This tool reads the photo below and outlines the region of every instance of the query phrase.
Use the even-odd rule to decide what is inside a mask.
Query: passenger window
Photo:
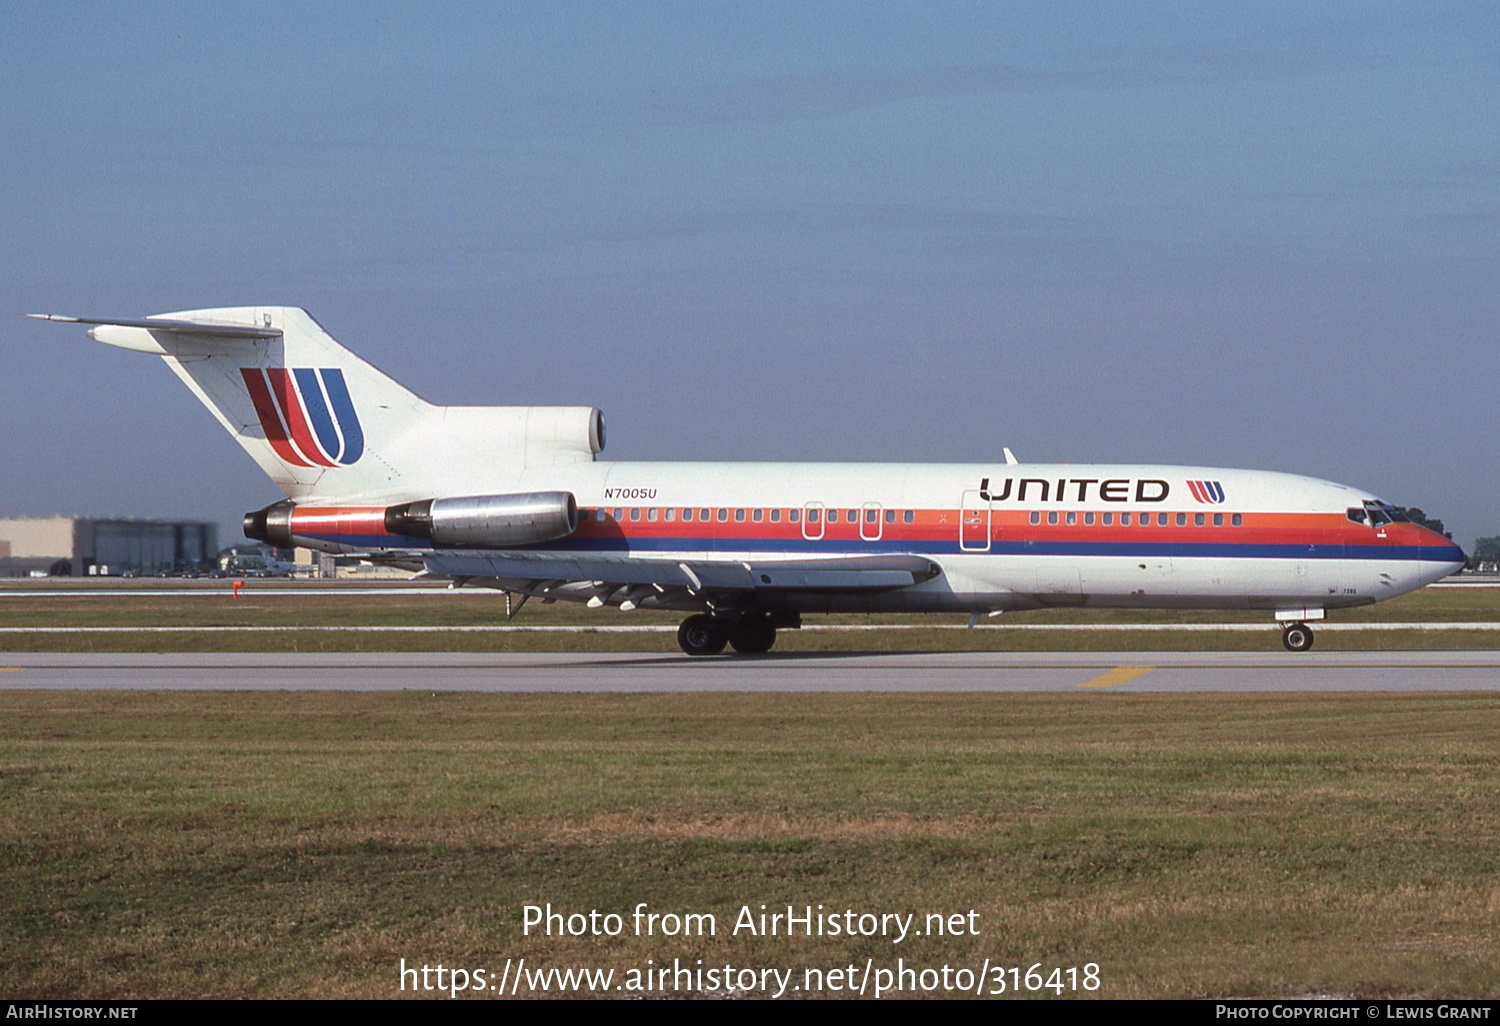
[[[758,523],[763,521],[763,510],[757,507],[752,514],[752,520]]]
[[[1103,526],[1113,526],[1114,512],[1104,512],[1101,518]]]
[[[734,518],[736,522],[743,522],[745,519],[745,510],[742,508],[736,508]]]
[[[606,520],[607,514],[606,509],[601,507],[595,510],[595,520],[601,522]]]
[[[1048,525],[1056,525],[1058,522],[1058,513],[1055,511],[1049,511],[1048,516]]]
[[[1066,523],[1071,526],[1077,524],[1077,516],[1076,512],[1068,512],[1066,515]]]
[[[1164,513],[1159,513],[1157,516],[1157,522],[1158,526],[1167,526],[1168,522],[1168,514]]]
[[[914,523],[914,511],[910,510],[905,510],[903,513],[903,523],[910,524]]]
[[[799,522],[800,515],[800,511],[796,509],[793,509],[788,511],[788,518],[789,522],[795,523]],[[815,519],[815,518],[810,511],[809,520],[811,521]]]
[[[770,510],[770,521],[774,523],[780,522],[781,518],[781,511],[779,508]]]
[[[887,510],[885,513],[885,523],[895,523],[896,517],[896,510]]]
[[[703,522],[708,522],[710,519],[710,510],[706,508],[702,508],[699,512],[699,520]]]
[[[631,508],[629,518],[632,521],[639,521],[641,512],[640,508]]]
[[[1122,526],[1130,526],[1132,522],[1132,514],[1128,512],[1122,512],[1120,516],[1120,522]]]
[[[1205,514],[1201,513],[1194,514],[1194,525],[1200,527],[1205,525]]]
[[[682,520],[685,522],[691,522],[694,518],[693,513],[695,512],[690,508],[684,508],[682,511]]]
[[[1086,526],[1092,526],[1095,522],[1095,514],[1092,512],[1086,512],[1084,515],[1084,522]]]
[[[617,521],[621,520],[623,516],[623,508],[614,508],[613,513],[613,519]]]
[[[867,509],[865,515],[865,522],[868,524],[874,524],[878,522],[879,518],[879,512],[874,509]]]
[[[728,518],[728,510],[725,508],[719,508],[717,511],[717,518],[718,522],[726,522]]]
[[[826,521],[829,523],[836,523],[839,519],[839,511],[836,509],[828,509],[826,516]]]
[[[666,522],[674,522],[676,518],[676,508],[667,508],[664,513],[664,518]]]
[[[1216,527],[1222,527],[1224,523],[1224,515],[1221,513],[1216,513],[1213,517],[1213,525]]]
[[[658,508],[650,508],[647,512],[647,520],[654,523],[658,518]]]
[[[1178,513],[1176,516],[1176,526],[1186,526],[1186,513]]]
[[[1040,511],[1032,511],[1030,514],[1030,524],[1035,525],[1040,524]]]
[[[808,523],[818,523],[820,519],[820,510],[816,508],[812,508],[807,511],[807,519]]]
[[[1243,521],[1243,518],[1241,514],[1236,513],[1232,515],[1232,526],[1238,527],[1242,525]]]

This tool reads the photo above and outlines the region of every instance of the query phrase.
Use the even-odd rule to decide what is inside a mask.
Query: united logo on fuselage
[[[1190,480],[1186,482],[1191,493],[1195,500],[1200,503],[1223,503],[1225,499],[1225,494],[1222,484],[1217,481],[1206,481]]]
[[[241,368],[242,375],[268,442],[283,461],[294,466],[348,466],[359,460],[365,447],[362,429],[341,369],[336,368]]]
[[[1056,480],[1039,478],[1005,479],[999,488],[992,487],[990,477],[982,478],[978,490],[979,499],[990,502],[1013,500],[1017,502],[1086,502],[1091,501],[1152,503],[1165,501],[1170,493],[1170,484],[1166,480],[1125,478],[1101,479],[1061,478]]]

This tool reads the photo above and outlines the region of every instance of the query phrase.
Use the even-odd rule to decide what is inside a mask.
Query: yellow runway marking
[[[1150,666],[1119,666],[1076,686],[1083,688],[1106,688],[1128,683],[1152,671],[1157,667]]]

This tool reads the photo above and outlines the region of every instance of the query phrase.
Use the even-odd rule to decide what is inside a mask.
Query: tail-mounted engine
[[[398,548],[425,540],[437,546],[459,548],[510,548],[555,540],[572,534],[578,527],[578,511],[573,494],[559,491],[433,499],[409,502],[389,507],[295,506],[289,499],[244,515],[244,535],[284,549],[301,545],[337,552]]]
[[[569,536],[578,528],[577,504],[572,493],[558,491],[423,500],[390,507],[385,511],[384,524],[389,533],[430,540],[438,545],[477,548],[501,548],[545,542]]]
[[[246,513],[243,518],[243,532],[246,538],[264,542],[279,548],[291,548],[295,546],[292,536],[291,520],[295,507],[291,501],[285,500],[257,511]]]

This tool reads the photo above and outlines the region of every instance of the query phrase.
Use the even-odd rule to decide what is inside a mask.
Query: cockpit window
[[[1349,521],[1365,526],[1369,526],[1369,522],[1365,510],[1361,507],[1351,507],[1346,510],[1346,516]]]
[[[1394,522],[1410,522],[1410,518],[1402,511],[1396,507],[1388,503],[1375,500],[1366,500],[1362,505],[1368,516],[1368,523],[1373,527],[1377,527]],[[1350,519],[1354,519],[1352,515],[1354,511],[1350,510]]]

